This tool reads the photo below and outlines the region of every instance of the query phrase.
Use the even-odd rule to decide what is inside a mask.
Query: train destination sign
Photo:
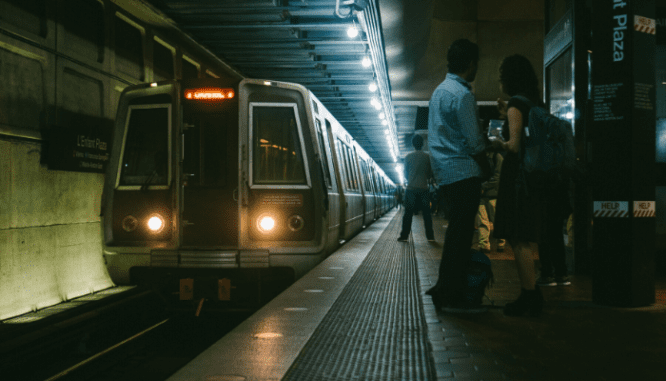
[[[104,173],[109,160],[110,150],[110,134],[101,128],[79,127],[65,127],[53,126],[49,131],[48,135],[49,137],[45,143],[47,147],[47,163],[49,169],[80,172]]]
[[[219,101],[233,98],[235,95],[234,90],[230,88],[200,88],[198,89],[189,89],[185,90],[184,97],[188,100],[211,101]]]

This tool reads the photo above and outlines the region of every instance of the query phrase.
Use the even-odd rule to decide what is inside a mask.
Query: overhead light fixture
[[[374,82],[369,85],[369,91],[373,92],[377,91],[377,86]]]
[[[347,34],[350,38],[354,38],[354,37],[358,36],[359,32],[357,28],[354,25],[347,30]]]
[[[364,57],[362,61],[362,65],[363,67],[367,67],[371,66],[371,62],[369,58],[367,56],[365,57]]]
[[[386,120],[382,120],[382,125],[388,125],[388,121]]]
[[[379,118],[383,120],[384,118],[385,120],[385,115],[383,112],[379,114]]]

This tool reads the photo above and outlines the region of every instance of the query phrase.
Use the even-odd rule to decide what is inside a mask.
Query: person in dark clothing
[[[401,232],[398,241],[407,241],[411,230],[411,226],[414,212],[419,210],[423,212],[423,218],[425,227],[426,237],[428,241],[434,241],[434,234],[430,209],[430,205],[428,185],[428,179],[432,177],[432,172],[429,154],[420,150],[423,148],[423,138],[419,135],[415,135],[412,140],[415,151],[409,154],[405,158],[405,177],[408,181],[405,193],[405,211],[403,217]]]
[[[543,251],[564,249],[562,232],[563,220],[570,212],[567,193],[568,185],[564,180],[550,179],[546,187],[536,188],[531,185],[529,179],[523,181],[520,170],[521,150],[524,131],[528,124],[530,106],[515,95],[521,95],[531,100],[534,104],[544,106],[540,99],[536,74],[528,59],[520,55],[512,55],[504,59],[499,70],[501,91],[512,97],[507,104],[498,98],[498,110],[507,117],[502,131],[503,140],[492,142],[496,149],[507,152],[502,165],[495,218],[494,237],[506,239],[513,250],[521,285],[521,293],[517,301],[505,304],[504,313],[509,316],[518,316],[527,313],[533,316],[539,316],[543,305],[543,297],[536,280],[533,252],[540,247]]]

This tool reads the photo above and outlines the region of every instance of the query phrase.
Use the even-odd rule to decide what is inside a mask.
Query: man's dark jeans
[[[471,248],[474,231],[474,222],[479,206],[481,194],[481,178],[473,177],[447,185],[441,186],[439,190],[440,196],[445,198],[447,207],[448,227],[446,231],[443,252],[439,270],[439,279],[435,287],[436,295],[432,296],[442,299],[449,303],[463,303],[467,285],[467,270],[471,257]]]
[[[429,190],[413,190],[407,189],[405,193],[405,210],[402,223],[402,230],[400,234],[400,238],[407,238],[410,234],[413,215],[416,210],[420,210],[422,212],[424,221],[426,237],[429,240],[434,238],[434,234],[429,202]]]

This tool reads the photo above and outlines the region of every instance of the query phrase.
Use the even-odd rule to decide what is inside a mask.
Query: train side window
[[[355,190],[353,166],[353,162],[349,154],[349,147],[345,145],[343,145],[343,154],[345,155],[345,159],[347,166],[348,177],[349,187],[350,190]]]
[[[171,105],[142,105],[140,106],[130,106],[128,113],[119,180],[119,186],[135,186],[168,185],[169,177],[169,140]]]
[[[332,184],[330,171],[329,166],[329,161],[325,145],[324,138],[321,127],[321,123],[319,119],[315,119],[316,131],[319,145],[319,149],[321,153],[321,163],[324,173],[327,187],[330,189],[332,188]]]
[[[126,17],[117,12],[115,20],[115,52],[116,70],[142,81],[144,80],[144,67],[143,44],[143,31]]]
[[[350,164],[352,176],[352,185],[354,190],[359,191],[358,180],[357,167],[356,162],[354,159],[355,156],[350,147],[347,147],[347,152]]]
[[[70,0],[63,3],[59,9],[62,16],[62,23],[65,29],[65,39],[67,48],[76,51],[77,55],[84,57],[94,62],[102,63],[104,60],[104,52],[105,44],[104,40],[105,22],[103,5],[99,2],[78,0]]]
[[[199,74],[199,65],[192,60],[185,56],[183,56],[182,63],[182,79],[189,79],[198,78]]]
[[[370,167],[368,163],[369,162],[363,161],[364,171],[364,183],[366,192],[371,192],[372,190],[370,180],[370,171],[369,169]]]
[[[47,36],[47,23],[46,0],[5,0],[0,2],[0,19],[4,23],[10,24],[20,28],[27,32],[43,38]]]
[[[344,179],[345,189],[349,190],[350,189],[349,169],[346,155],[343,154],[344,152],[342,147],[344,147],[344,143],[338,137],[336,146],[338,157],[340,161],[340,166],[342,170],[342,176]]]
[[[175,49],[170,46],[155,36],[153,58],[153,71],[154,81],[170,80],[175,78],[174,61]]]
[[[296,105],[289,104],[283,105],[274,104],[270,105],[261,105],[251,104],[251,137],[253,149],[252,158],[253,158],[252,171],[253,184],[275,184],[308,185],[303,155],[304,149],[300,132],[300,125],[296,111]]]

